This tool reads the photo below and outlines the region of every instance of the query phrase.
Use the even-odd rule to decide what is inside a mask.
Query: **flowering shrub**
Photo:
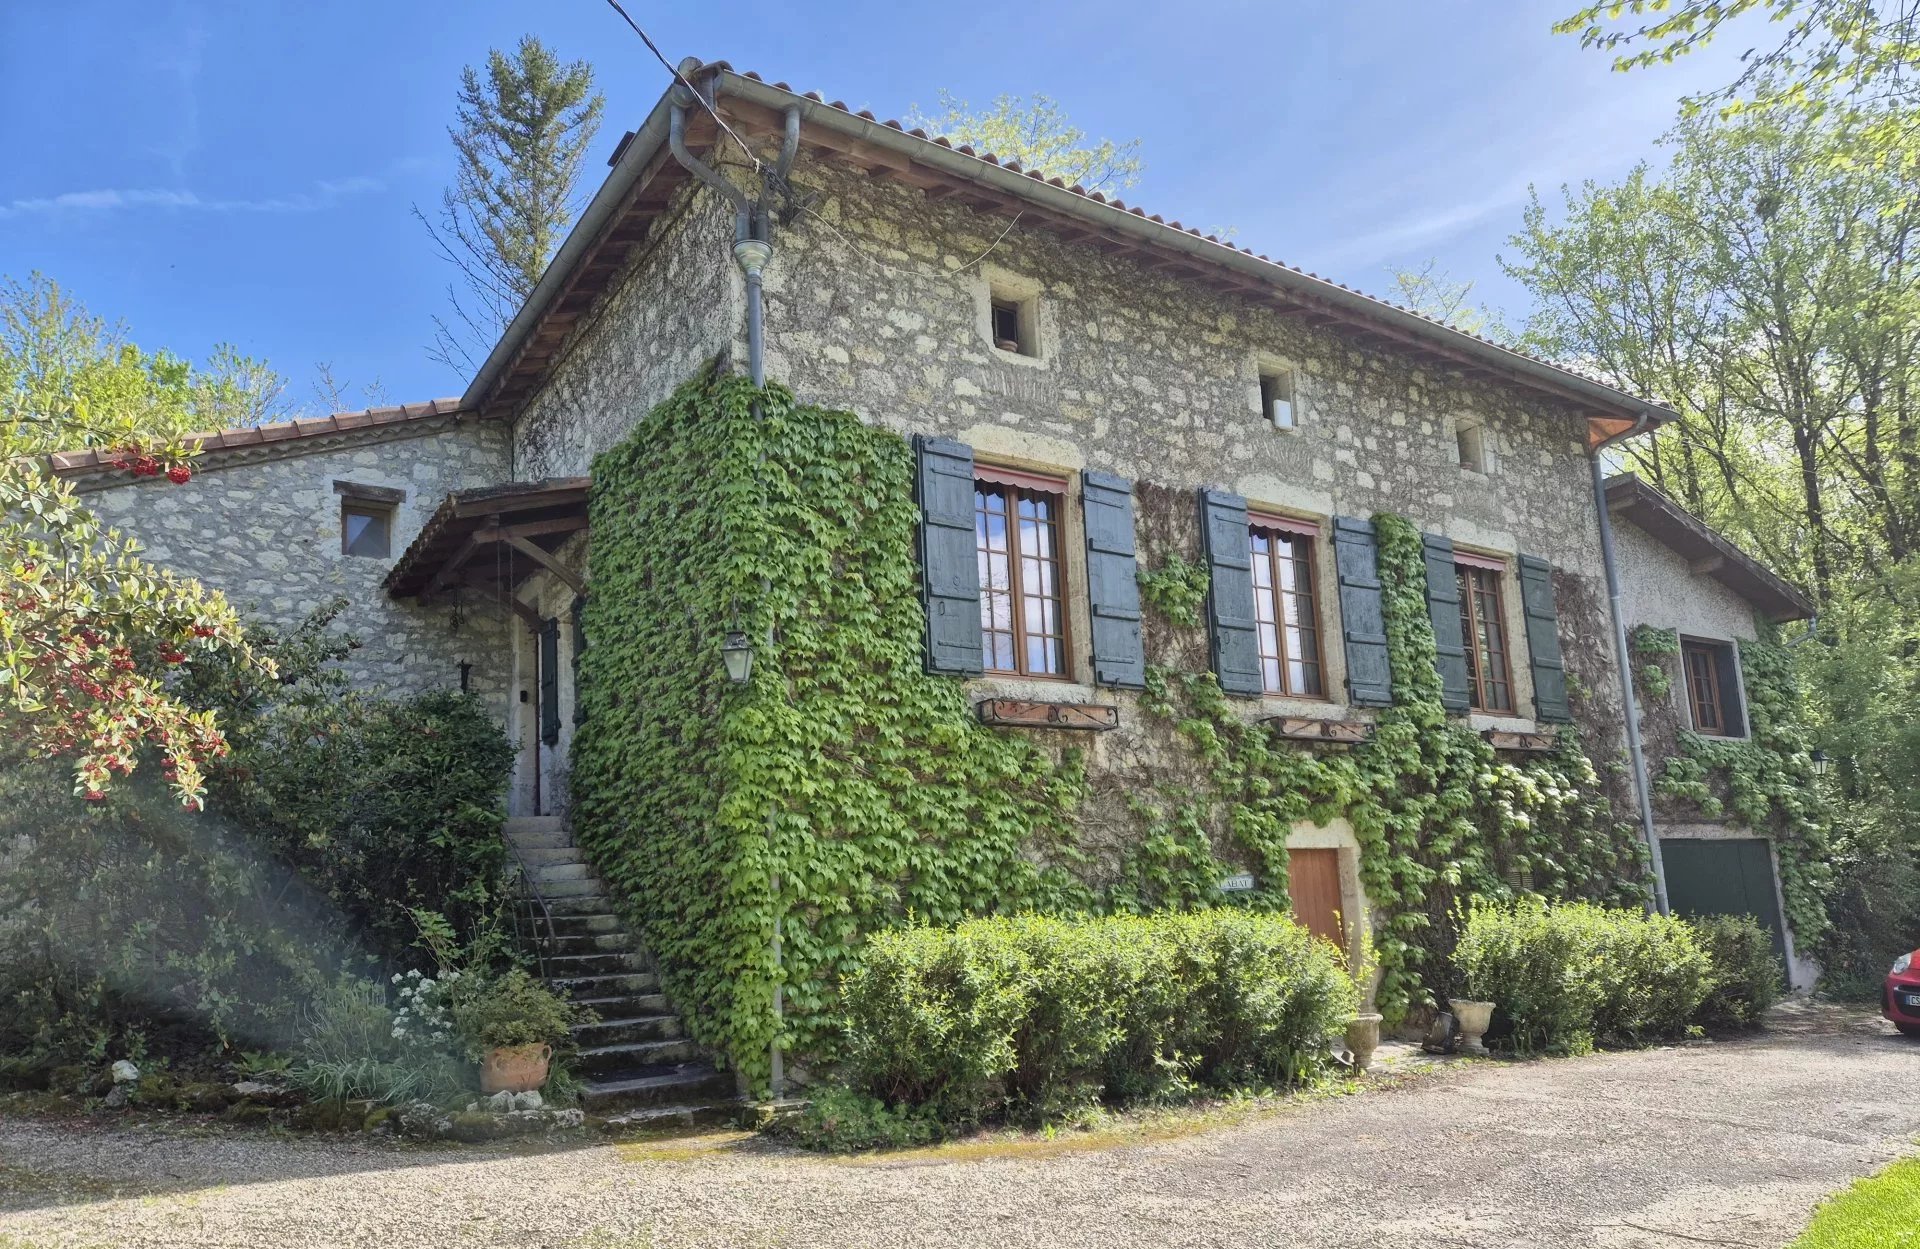
[[[441,1046],[452,1038],[454,1025],[452,1003],[462,977],[459,970],[447,970],[439,978],[425,976],[416,969],[405,973],[395,973],[392,978],[398,1003],[391,1032],[394,1039],[413,1046],[426,1047]]]

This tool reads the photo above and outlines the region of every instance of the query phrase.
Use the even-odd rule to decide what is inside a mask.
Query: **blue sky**
[[[240,0],[6,0],[0,29],[0,275],[45,271],[101,315],[126,321],[138,343],[199,356],[220,340],[267,359],[291,379],[290,400],[312,406],[316,363],[358,388],[376,380],[389,402],[459,393],[466,381],[426,355],[449,276],[409,209],[434,205],[453,168],[446,134],[460,67],[532,30],[566,56],[592,60],[609,103],[589,174],[665,88],[666,73],[602,0],[332,0],[296,5]],[[1389,287],[1388,270],[1432,258],[1518,320],[1526,294],[1501,277],[1495,257],[1518,224],[1528,186],[1617,176],[1652,151],[1682,93],[1728,80],[1736,49],[1727,45],[1673,68],[1623,75],[1548,28],[1573,0],[1361,0],[1329,6],[1193,0],[1178,5],[987,0],[933,17],[911,4],[821,3],[627,4],[669,55],[720,59],[890,117],[936,101],[941,87],[980,103],[1001,92],[1050,92],[1089,133],[1140,139],[1148,168],[1128,200],[1184,222],[1238,227],[1237,242],[1377,294]]]

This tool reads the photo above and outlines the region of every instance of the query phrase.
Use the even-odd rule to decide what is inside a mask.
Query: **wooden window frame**
[[[980,497],[984,492],[1004,499],[1007,526],[1008,596],[1014,667],[996,668],[993,637],[1003,632],[989,628],[993,592],[984,575],[981,579],[982,631],[982,663],[983,675],[1069,683],[1074,680],[1073,647],[1063,532],[1068,520],[1069,482],[1063,477],[976,463],[974,472],[976,503],[976,557],[988,553],[980,538]],[[1059,672],[1031,671],[1028,658],[1030,636],[1026,622],[1026,605],[1030,596],[1024,585],[1026,557],[1020,553],[1018,504],[1022,496],[1043,496],[1051,502],[1053,517],[1048,529],[1051,549],[1042,556],[1053,568],[1053,592],[1051,599],[1057,623],[1057,640]]]
[[[1318,544],[1323,531],[1317,523],[1297,518],[1249,512],[1249,557],[1254,561],[1267,560],[1269,585],[1263,592],[1257,577],[1253,579],[1256,604],[1256,648],[1260,655],[1263,692],[1268,697],[1324,702],[1331,702],[1326,668]],[[1304,574],[1296,570],[1296,586],[1304,575],[1313,649],[1312,657],[1299,660],[1314,669],[1320,689],[1316,694],[1291,689],[1290,665],[1297,659],[1288,652],[1283,608],[1287,592],[1281,589],[1279,542],[1275,538],[1291,546],[1295,540],[1305,541],[1304,561],[1288,554],[1287,560],[1305,564]],[[1271,601],[1276,653],[1269,654],[1259,630],[1259,611],[1263,594]],[[1275,689],[1267,684],[1267,661],[1275,661],[1282,688]],[[1256,536],[1268,537],[1268,551],[1263,555],[1253,548]],[[1300,597],[1297,589],[1291,597]]]
[[[1723,652],[1731,659],[1737,654],[1732,644],[1706,639],[1682,638],[1681,643],[1681,666],[1684,691],[1690,726],[1694,732],[1707,736],[1735,738],[1745,735],[1733,733],[1729,724],[1728,701],[1720,674],[1720,663]],[[1702,684],[1706,686],[1704,706],[1710,708],[1716,721],[1715,727],[1704,727],[1702,723]],[[1705,681],[1697,681],[1693,661],[1697,657],[1705,661]]]
[[[1506,612],[1504,563],[1484,557],[1456,556],[1455,567],[1459,581],[1461,622],[1468,673],[1469,711],[1490,715],[1516,715],[1517,701],[1513,678],[1512,636]],[[1498,650],[1481,648],[1481,623],[1495,624],[1500,642]],[[1493,600],[1490,622],[1481,602],[1481,584]],[[1506,706],[1498,706],[1490,695],[1497,689],[1504,689]],[[1489,661],[1496,653],[1500,663],[1497,676],[1488,673]]]
[[[391,502],[343,492],[341,496],[340,517],[340,549],[343,556],[351,558],[392,559],[398,506]],[[356,515],[379,518],[385,529],[386,550],[379,555],[352,552],[348,524],[349,517]]]

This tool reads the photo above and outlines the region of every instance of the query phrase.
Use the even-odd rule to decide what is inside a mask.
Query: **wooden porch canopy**
[[[519,584],[536,572],[547,571],[578,593],[585,593],[580,576],[556,559],[555,552],[574,534],[587,528],[588,477],[573,477],[485,487],[452,493],[440,504],[383,581],[390,596],[425,598],[463,588],[475,588],[499,594],[523,619],[534,614],[513,595]]]

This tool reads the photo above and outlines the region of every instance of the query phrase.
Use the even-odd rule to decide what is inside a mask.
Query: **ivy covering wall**
[[[1470,896],[1502,898],[1526,892],[1643,905],[1646,850],[1630,825],[1618,824],[1574,729],[1563,728],[1553,754],[1514,763],[1500,758],[1489,743],[1442,708],[1420,533],[1401,517],[1383,513],[1374,517],[1395,704],[1377,714],[1373,740],[1354,747],[1301,745],[1248,720],[1221,692],[1211,673],[1152,667],[1146,707],[1169,722],[1206,767],[1200,785],[1163,787],[1133,800],[1147,833],[1127,856],[1111,898],[1119,908],[1145,910],[1217,903],[1223,850],[1253,869],[1257,883],[1249,904],[1277,910],[1287,907],[1287,837],[1296,823],[1346,818],[1359,841],[1362,882],[1376,911],[1375,952],[1381,975],[1377,1005],[1391,1019],[1448,983],[1447,957],[1455,941],[1456,904]],[[1187,567],[1175,551],[1164,558],[1172,569]],[[1142,575],[1150,585],[1164,578],[1156,568]]]
[[[1083,841],[1080,815],[1088,784],[1080,752],[1042,750],[1031,737],[978,724],[961,681],[923,672],[910,446],[852,414],[800,405],[779,385],[768,386],[756,414],[749,382],[710,375],[687,384],[595,463],[581,698],[587,715],[574,742],[575,831],[605,876],[627,897],[694,1036],[760,1083],[777,1030],[772,986],[785,984],[784,1044],[804,1054],[831,1040],[833,987],[856,962],[863,934],[914,915],[940,924],[991,912],[1157,911],[1219,904],[1222,875],[1251,868],[1257,888],[1244,904],[1273,911],[1287,907],[1286,835],[1297,822],[1347,818],[1362,845],[1362,879],[1379,913],[1380,1007],[1392,1017],[1440,983],[1456,899],[1526,892],[1640,902],[1641,850],[1630,826],[1617,824],[1571,728],[1556,755],[1511,763],[1441,708],[1420,535],[1397,516],[1375,518],[1396,704],[1379,715],[1373,741],[1351,748],[1300,746],[1248,721],[1195,666],[1154,666],[1142,704],[1169,728],[1189,779],[1128,785],[1120,861],[1105,860]],[[1205,590],[1205,573],[1164,550],[1143,576],[1147,606],[1185,628]],[[751,682],[727,684],[718,648],[735,623],[756,641]]]
[[[1828,830],[1830,818],[1816,780],[1802,712],[1803,702],[1794,657],[1767,626],[1762,640],[1741,642],[1738,648],[1749,733],[1745,739],[1713,738],[1681,728],[1677,735],[1678,753],[1666,760],[1653,786],[1659,798],[1692,806],[1709,819],[1726,818],[1771,839],[1778,863],[1787,919],[1800,949],[1812,949],[1827,928],[1827,900],[1834,884]],[[1667,658],[1680,653],[1676,634],[1673,646],[1648,652]],[[1662,684],[1669,690],[1674,683],[1669,676]]]
[[[977,724],[959,682],[922,672],[911,449],[897,435],[862,424],[854,414],[798,405],[782,387],[768,386],[757,419],[747,380],[708,376],[685,385],[592,468],[590,578],[581,679],[585,718],[574,743],[575,831],[605,876],[626,896],[694,1037],[761,1082],[776,1027],[772,1006],[774,919],[781,919],[788,1046],[805,1053],[823,1038],[830,987],[855,957],[861,934],[910,914],[943,924],[977,914],[1084,909],[1092,894],[1070,874],[1082,777],[1077,757],[1058,764],[1025,740]],[[718,648],[734,620],[756,641],[751,683],[729,686]]]

